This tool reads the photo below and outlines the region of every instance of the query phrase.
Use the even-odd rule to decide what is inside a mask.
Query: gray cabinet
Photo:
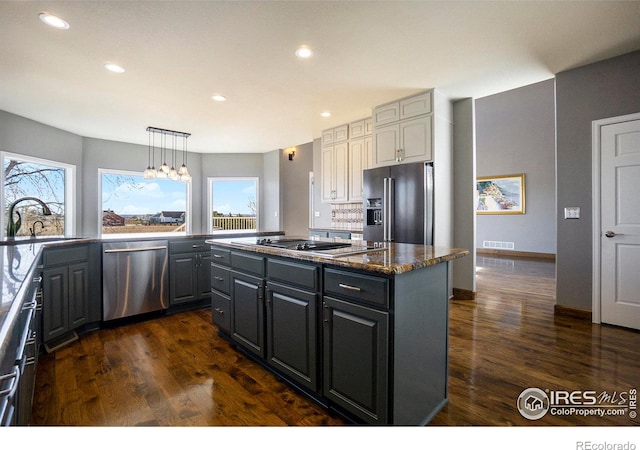
[[[320,267],[314,264],[295,263],[281,259],[269,258],[267,262],[266,317],[267,342],[266,347],[268,364],[309,390],[318,391],[319,387],[318,362],[318,310]]]
[[[261,358],[265,358],[264,309],[264,257],[233,251],[230,256],[232,269],[230,283],[231,296],[230,332],[231,338],[250,352]]]
[[[170,255],[169,260],[170,269],[169,292],[169,306],[186,305],[199,306],[208,303],[211,296],[211,266],[212,256],[208,246],[203,239],[186,239],[182,240],[170,241],[169,246]]]
[[[43,257],[42,284],[43,299],[42,306],[42,339],[45,344],[63,336],[87,324],[100,321],[101,315],[101,300],[100,293],[98,247],[93,245],[79,245],[45,250]]]
[[[359,419],[372,424],[387,424],[389,419],[389,315],[389,279],[327,268],[325,272],[325,282],[323,303],[323,393],[325,397]]]

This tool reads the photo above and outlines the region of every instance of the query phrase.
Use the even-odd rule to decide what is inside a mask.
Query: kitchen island
[[[214,239],[205,241],[212,246],[212,319],[222,335],[236,343],[240,349],[315,400],[355,422],[379,425],[423,425],[428,423],[447,403],[449,261],[468,255],[468,250],[410,244],[354,242],[352,247],[325,251],[311,248],[264,245],[257,239]]]

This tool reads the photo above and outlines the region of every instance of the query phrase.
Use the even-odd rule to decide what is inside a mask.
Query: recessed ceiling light
[[[217,95],[213,95],[212,98],[213,100],[218,102],[222,102],[226,101],[226,97],[222,95],[216,94]]]
[[[53,27],[60,29],[69,29],[70,25],[66,21],[61,18],[46,12],[41,12],[39,15],[39,19],[46,24]]]
[[[327,111],[323,112],[320,115],[323,117],[330,117],[331,115],[331,113]]]
[[[117,73],[121,73],[125,72],[125,69],[122,67],[116,64],[110,63],[106,63],[104,66],[106,69],[112,72]]]
[[[310,58],[313,54],[313,52],[309,47],[305,46],[301,46],[295,51],[295,55],[299,58],[304,59]]]

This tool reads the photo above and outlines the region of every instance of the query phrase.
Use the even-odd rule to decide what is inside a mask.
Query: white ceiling
[[[369,116],[373,106],[434,87],[453,98],[481,97],[551,78],[557,72],[640,49],[640,1],[386,1],[250,1],[0,1],[0,109],[84,136],[147,145],[147,125],[192,133],[188,150],[199,152],[264,152],[312,141],[321,130]],[[72,25],[67,31],[52,29],[37,19],[41,10],[57,14]],[[304,43],[316,52],[311,60],[297,60],[293,51]],[[107,61],[122,65],[127,71],[119,76],[102,68]],[[211,96],[218,92],[228,97],[225,103],[212,102]],[[324,110],[332,111],[331,118],[319,117]]]

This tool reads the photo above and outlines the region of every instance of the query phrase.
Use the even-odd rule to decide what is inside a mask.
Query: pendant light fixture
[[[186,143],[190,133],[183,132],[153,127],[147,127],[147,131],[149,135],[148,168],[144,171],[144,179],[167,178],[176,181],[191,182],[191,177],[186,166],[187,152],[187,147]],[[164,162],[156,171],[155,166],[155,150],[156,152],[155,139],[157,133],[161,139],[159,154],[160,160]],[[178,145],[177,143],[179,138],[183,139],[183,153],[182,157],[183,163],[179,170],[175,169],[178,157]],[[166,163],[167,159],[167,152],[170,152],[171,167]],[[171,143],[167,144],[167,136],[170,136]]]

